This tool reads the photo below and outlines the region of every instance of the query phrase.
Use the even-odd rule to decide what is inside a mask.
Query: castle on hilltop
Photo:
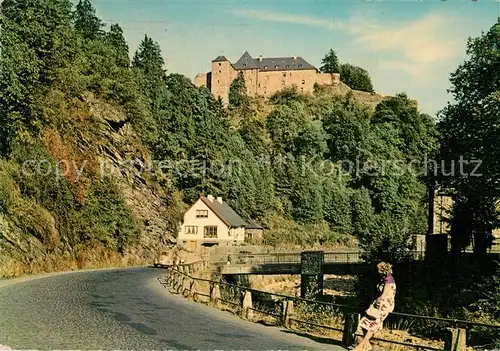
[[[265,58],[261,56],[254,58],[246,51],[236,63],[232,63],[224,56],[219,56],[212,61],[212,71],[208,73],[204,73],[198,74],[195,78],[195,85],[199,87],[206,86],[216,98],[221,97],[226,104],[228,103],[229,89],[232,82],[238,76],[239,72],[243,73],[248,93],[251,96],[261,96],[268,97],[285,87],[295,85],[300,92],[312,92],[315,83],[320,84],[338,85],[340,81],[340,75],[320,73],[319,70],[310,64],[301,57],[287,57]]]

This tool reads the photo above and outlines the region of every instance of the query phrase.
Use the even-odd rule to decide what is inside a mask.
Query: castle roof
[[[237,62],[233,64],[234,69],[239,70],[254,69],[258,69],[262,71],[272,71],[295,70],[300,70],[315,69],[315,67],[310,64],[301,57],[287,57],[265,58],[261,57],[257,58],[252,58],[247,50]]]
[[[236,69],[255,69],[259,68],[258,64],[255,62],[256,60],[252,58],[248,51],[245,51],[245,52],[241,57],[233,66]]]
[[[228,61],[228,60],[225,56],[221,55],[222,56],[219,56],[212,61],[213,62],[215,62]]]

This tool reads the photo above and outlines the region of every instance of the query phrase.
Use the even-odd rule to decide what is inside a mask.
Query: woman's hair
[[[378,270],[379,273],[384,275],[385,276],[391,275],[393,274],[392,265],[388,263],[384,262],[380,262],[377,266]]]

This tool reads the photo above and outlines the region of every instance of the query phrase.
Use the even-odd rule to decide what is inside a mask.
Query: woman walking
[[[395,281],[392,275],[393,274],[392,267],[389,263],[382,262],[377,265],[378,271],[381,276],[382,280],[378,287],[380,295],[366,311],[360,321],[359,326],[363,329],[364,335],[363,339],[356,347],[353,351],[367,351],[372,349],[370,342],[371,337],[379,330],[383,328],[383,323],[386,318],[394,309],[395,304],[396,286]]]

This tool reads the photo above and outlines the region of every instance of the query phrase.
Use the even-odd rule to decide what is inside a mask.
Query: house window
[[[283,75],[283,77],[286,77],[286,72],[284,72]]]
[[[302,80],[302,85],[306,84],[305,83],[305,80]]]
[[[279,69],[279,65],[275,65],[276,70],[278,67]]]
[[[207,218],[208,216],[208,210],[197,210],[196,213],[196,217],[199,218]]]
[[[260,82],[258,85],[259,89],[261,86]]]
[[[221,70],[219,70],[219,73],[221,73]]]
[[[264,69],[267,69],[269,67],[266,65],[265,64]]]
[[[198,226],[186,226],[185,229],[185,234],[197,234],[198,232]]]
[[[217,226],[205,226],[204,229],[204,238],[217,238]]]
[[[221,66],[221,63],[218,63],[218,66]]]
[[[220,82],[221,81],[217,80],[217,84],[220,84]]]
[[[287,65],[286,64],[286,68],[289,68],[291,66]]]

